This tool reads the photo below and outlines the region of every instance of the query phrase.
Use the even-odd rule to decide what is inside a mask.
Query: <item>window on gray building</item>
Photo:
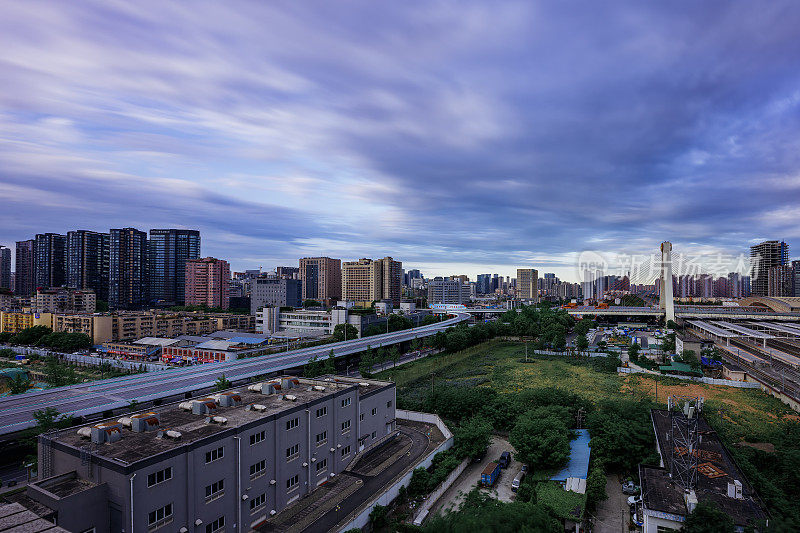
[[[348,419],[341,423],[341,429],[342,433],[346,433],[346,432],[350,431],[351,421]]]
[[[148,488],[171,479],[172,477],[172,467],[167,467],[167,468],[148,474],[147,483]]]
[[[299,457],[299,443],[287,448],[286,452],[287,462],[295,459]]]
[[[173,504],[169,503],[162,507],[150,512],[148,515],[148,531],[153,531],[163,526],[172,522],[173,518]]]
[[[264,475],[266,470],[266,460],[262,458],[262,460],[250,466],[250,479],[253,480]]]
[[[386,404],[387,408],[391,408],[392,404],[392,401],[391,400],[386,402],[388,403]]]
[[[316,417],[319,418],[327,415],[327,407],[321,407],[316,410]]]
[[[250,512],[254,513],[262,509],[266,506],[266,493],[263,493],[251,499],[249,504]]]
[[[350,445],[348,445],[341,448],[341,457],[343,458],[349,455],[351,450],[351,449]]]
[[[327,442],[327,431],[324,431],[316,435],[316,446],[320,446],[326,444]]]
[[[364,415],[365,417],[364,413],[361,413],[360,416],[360,421],[364,421]]]
[[[291,419],[286,422],[286,430],[290,430],[299,426],[299,418],[297,417],[292,419]]]
[[[210,502],[219,498],[224,495],[224,480],[220,480],[205,487],[205,499],[206,503]]]
[[[287,489],[289,491],[293,490],[298,487],[299,483],[299,477],[300,476],[296,475],[287,479],[286,483]]]
[[[216,449],[206,452],[205,457],[205,461],[207,464],[212,462],[223,458],[224,454],[224,446]]]
[[[377,408],[373,408],[371,412],[372,416],[375,416],[377,413]]]
[[[342,408],[349,406],[351,403],[351,397],[350,399],[349,397],[342,400],[341,401],[341,407],[344,407]]]
[[[225,520],[223,515],[212,522],[206,525],[206,530],[205,528],[206,533],[223,533],[225,530]]]
[[[250,444],[251,446],[257,443],[264,441],[266,437],[265,433],[266,432],[262,430],[262,431],[250,435]]]
[[[318,461],[315,466],[317,475],[318,474],[320,474],[327,470],[327,459],[323,459],[319,461]]]

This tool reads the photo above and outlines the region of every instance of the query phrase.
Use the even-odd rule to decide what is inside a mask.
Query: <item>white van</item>
[[[526,474],[524,470],[520,470],[513,480],[512,483],[511,487],[513,492],[515,492],[519,489],[521,482],[525,476]]]

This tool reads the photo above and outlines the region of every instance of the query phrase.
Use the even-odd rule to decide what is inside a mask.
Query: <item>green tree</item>
[[[692,512],[687,517],[681,532],[684,533],[733,533],[735,529],[733,521],[728,514],[721,510],[712,503],[708,501],[702,501],[697,504]]]
[[[320,307],[322,306],[321,302],[315,300],[309,299],[305,299],[302,304],[304,308],[315,307]]]
[[[670,333],[664,337],[662,344],[662,350],[667,354],[675,352],[675,333]]]
[[[589,473],[586,484],[586,489],[587,507],[590,509],[595,509],[598,503],[606,499],[607,495],[605,488],[606,486],[606,476],[603,470],[598,467],[594,467]]]
[[[374,364],[374,357],[372,348],[368,344],[366,351],[362,355],[358,365],[359,372],[363,377],[368,378],[372,376],[371,371]]]
[[[481,455],[485,452],[489,445],[491,437],[492,425],[488,420],[475,416],[461,424],[454,432],[454,443],[453,448],[454,452],[459,459],[477,457]]]
[[[588,340],[585,334],[580,334],[576,339],[576,349],[580,352],[585,352],[588,348],[589,345]]]
[[[634,342],[629,347],[627,351],[630,361],[634,363],[638,362],[639,357],[640,345]]]
[[[375,530],[387,526],[387,517],[388,511],[386,507],[381,505],[375,505],[369,515],[370,520],[373,530]]]
[[[400,357],[400,351],[398,346],[396,345],[395,345],[391,348],[390,353],[390,358],[393,362],[393,366],[396,367]]]
[[[565,463],[569,457],[570,449],[570,432],[562,420],[552,416],[541,418],[534,413],[528,413],[519,419],[510,433],[509,440],[522,460],[534,469],[556,467]]]
[[[14,359],[16,356],[16,354],[12,349],[8,348],[2,348],[4,349],[0,349],[0,357],[10,359]]]
[[[46,326],[38,325],[20,331],[10,339],[10,343],[18,345],[28,345],[32,346],[37,344],[40,339],[46,335],[52,333],[52,329]]]
[[[558,333],[555,338],[553,345],[554,350],[560,352],[564,351],[566,347],[566,341],[565,337],[563,333]]]
[[[303,373],[304,377],[311,378],[315,378],[323,373],[323,368],[322,363],[318,360],[318,356],[316,354],[310,358],[308,362],[304,367]]]
[[[31,384],[30,380],[26,375],[22,374],[18,374],[10,379],[8,383],[9,392],[13,395],[14,394],[20,394],[26,392],[30,388]]]
[[[72,417],[61,415],[58,410],[52,407],[48,407],[44,409],[34,411],[33,415],[36,422],[36,425],[34,430],[35,434],[43,433],[55,429],[63,428],[72,425]]]
[[[597,345],[599,350],[601,351],[605,351],[607,347],[607,342],[604,340],[602,340],[597,343]]]
[[[215,381],[215,390],[220,391],[228,389],[232,387],[231,383],[226,377],[224,373]]]
[[[335,374],[336,370],[335,363],[335,356],[334,351],[335,350],[331,349],[328,356],[325,360],[322,367],[322,374]]]
[[[353,340],[358,338],[358,329],[351,324],[346,324],[342,323],[335,326],[333,332],[333,338],[336,342],[340,342],[346,340]]]

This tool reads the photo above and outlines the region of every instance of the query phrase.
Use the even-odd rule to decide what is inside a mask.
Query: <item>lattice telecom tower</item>
[[[670,467],[670,477],[687,492],[695,488],[697,480],[697,472],[700,438],[698,430],[699,415],[702,409],[704,398],[695,396],[681,396],[673,395],[668,397],[668,407],[671,426],[670,433],[671,454]]]

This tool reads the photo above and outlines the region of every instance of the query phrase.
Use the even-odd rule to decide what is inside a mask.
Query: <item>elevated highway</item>
[[[49,389],[7,397],[0,400],[0,435],[6,435],[35,426],[33,412],[50,407],[65,415],[80,416],[89,416],[129,406],[132,401],[142,402],[168,399],[209,388],[224,374],[227,379],[234,382],[302,366],[315,356],[321,359],[327,357],[332,350],[337,357],[365,351],[368,347],[375,348],[431,336],[469,318],[467,314],[460,313],[453,317],[438,323],[396,332],[251,358],[172,369]]]
[[[687,319],[710,319],[790,321],[800,321],[800,313],[794,312],[780,312],[758,307],[727,307],[705,306],[675,306],[675,312],[676,318]],[[635,307],[631,306],[611,306],[599,309],[592,306],[581,306],[572,308],[564,308],[571,315],[620,316],[646,316],[659,317],[665,315],[665,311],[656,307],[644,306]],[[462,307],[457,312],[477,316],[498,315],[507,312],[507,308],[472,308]],[[446,312],[433,309],[434,314]]]

